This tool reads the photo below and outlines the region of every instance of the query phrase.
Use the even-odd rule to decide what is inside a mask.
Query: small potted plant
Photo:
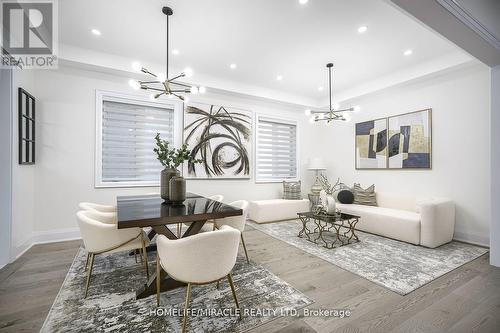
[[[196,159],[192,156],[187,144],[183,144],[181,148],[170,147],[170,143],[166,140],[162,140],[159,133],[155,136],[156,146],[153,150],[156,154],[157,158],[164,167],[164,168],[161,172],[161,196],[166,202],[170,202],[170,193],[172,192],[170,188],[170,180],[174,177],[176,177],[176,184],[179,184],[173,194],[176,202],[182,202],[185,198],[185,180],[180,175],[178,168],[185,160],[192,163],[201,163],[202,161]]]

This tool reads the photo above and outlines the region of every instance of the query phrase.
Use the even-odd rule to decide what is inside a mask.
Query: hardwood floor
[[[489,256],[485,255],[443,276],[405,296],[401,296],[362,278],[256,230],[249,228],[245,233],[245,239],[251,260],[262,265],[315,301],[307,308],[314,309],[349,309],[352,316],[343,318],[321,317],[282,317],[254,329],[250,332],[445,332],[500,332],[500,269],[489,265]],[[15,262],[0,270],[0,332],[38,332],[56,296],[81,242],[72,241],[35,246]]]

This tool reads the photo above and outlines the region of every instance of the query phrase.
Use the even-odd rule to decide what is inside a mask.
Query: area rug
[[[299,219],[285,222],[266,224],[257,224],[249,220],[248,224],[252,227],[344,269],[400,294],[405,295],[441,276],[471,261],[488,252],[488,249],[460,242],[453,241],[434,249],[427,248],[367,233],[357,232],[360,242],[333,249],[329,249],[297,236],[302,225]]]
[[[84,267],[86,258],[86,251],[80,248],[40,332],[180,332],[182,324],[182,310],[184,306],[186,287],[180,288],[161,294],[161,307],[157,308],[155,295],[139,300],[135,300],[135,290],[145,283],[144,266],[125,253],[119,253],[96,256],[93,275],[87,299],[83,298],[85,279]],[[235,307],[230,288],[226,281],[217,289],[215,284],[192,287],[192,297],[191,308],[196,316],[189,319],[188,332],[241,332],[263,324],[293,310],[297,310],[312,303],[310,299],[270,272],[259,265],[248,264],[244,258],[238,257],[237,263],[233,271],[233,279],[242,311],[244,315],[242,321],[232,312]],[[155,261],[151,255],[150,270],[155,270]]]

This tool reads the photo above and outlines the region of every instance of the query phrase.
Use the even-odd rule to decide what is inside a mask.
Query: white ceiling
[[[356,86],[414,67],[418,68],[431,61],[461,51],[455,46],[424,27],[383,0],[311,0],[305,5],[301,5],[295,0],[175,0],[169,1],[149,0],[59,0],[59,21],[60,43],[142,62],[147,67],[148,63],[159,64],[164,63],[165,51],[165,17],[160,11],[166,4],[173,8],[174,14],[171,18],[171,48],[179,49],[180,55],[170,57],[175,68],[192,67],[196,73],[204,77],[213,77],[230,82],[237,82],[274,91],[279,91],[317,101],[324,101],[327,96],[327,74],[325,66],[327,62],[334,62],[334,92],[351,90]],[[362,25],[368,26],[368,31],[362,35],[357,32],[357,28]],[[103,35],[95,36],[89,31],[93,28],[99,29]],[[402,54],[407,49],[412,49],[414,53],[410,57]],[[237,63],[236,71],[229,68],[229,63]],[[275,80],[278,74],[284,75],[282,81]],[[324,86],[326,90],[318,91],[318,86]]]

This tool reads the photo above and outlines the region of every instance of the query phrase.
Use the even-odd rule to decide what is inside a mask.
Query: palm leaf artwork
[[[186,107],[184,135],[184,141],[191,147],[191,157],[203,161],[197,168],[194,163],[188,162],[188,175],[197,178],[248,178],[250,173],[249,153],[251,138],[252,115],[249,111],[235,110],[221,106],[200,104],[196,104]]]

